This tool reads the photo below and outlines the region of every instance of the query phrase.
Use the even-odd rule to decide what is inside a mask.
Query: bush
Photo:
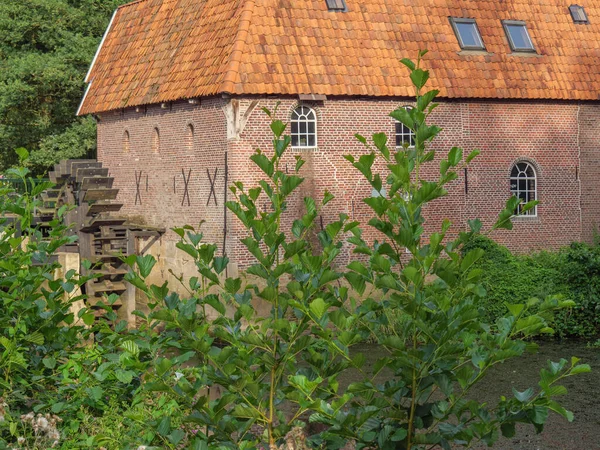
[[[451,225],[447,220],[425,240],[423,206],[448,194],[445,188],[479,152],[464,156],[460,148],[452,148],[440,161],[439,176],[424,180],[420,169],[436,159],[428,144],[441,130],[427,123],[437,91],[421,93],[429,74],[419,67],[422,51],[416,64],[404,59],[416,88],[416,108],[393,111],[392,116],[415,132],[415,148],[388,149],[386,134],[357,138],[367,147],[364,155],[345,157],[379,195],[363,200],[374,212],[369,224],[381,233],[382,242],[366,242],[358,223],[343,215],[317,232],[317,218],[333,197],[304,198],[306,212],[286,231],[282,221],[289,199],[304,181],[299,172],[304,162],[298,154],[292,173],[282,169],[291,141],[275,112],[268,111],[274,136],[272,152],[257,151],[250,159],[263,174],[258,186],[248,187],[236,182],[231,189],[235,200],[226,204],[247,230],[242,242],[256,261],[246,271],[254,281],[226,276],[227,257],[218,255],[216,245],[203,242],[202,232],[189,226],[173,230],[181,237],[177,246],[194,260],[199,276],[180,281],[187,292],[179,296],[166,285],[148,285],[147,280],[156,262],[152,256],[130,256],[127,279],[149,297],[149,313],[135,311],[142,321],[139,329],[129,330],[110,308],[115,296],[105,298],[107,312],[98,322],[85,307],[76,317],[69,310],[77,286],[86,280],[72,272],[63,280],[54,280],[51,256],[69,237],[59,222],[52,223],[49,240],[29,220],[42,184],[23,196],[7,189],[0,210],[19,216],[21,235],[13,224],[0,224],[0,257],[2,313],[0,320],[0,448],[130,448],[278,450],[284,447],[338,449],[406,449],[470,447],[479,440],[492,446],[500,434],[514,436],[516,423],[528,423],[540,433],[551,410],[572,421],[573,416],[554,399],[567,391],[559,381],[591,369],[574,358],[553,363],[541,371],[538,386],[500,399],[496,407],[468,399],[469,391],[497,364],[524,353],[529,337],[554,331],[548,326],[554,312],[574,304],[557,296],[505,304],[507,311],[492,322],[483,321],[478,310],[487,293],[481,282],[484,271],[476,266],[486,253],[472,244],[483,226],[479,220],[470,221],[470,230],[451,240],[445,236]],[[352,348],[374,337],[386,352],[369,370],[365,356]],[[492,229],[509,227],[519,200],[511,197]],[[403,326],[386,336],[388,309],[401,311]],[[345,269],[335,263],[344,243],[350,244],[356,257]],[[360,374],[360,380],[342,388],[339,377],[350,369]],[[266,317],[256,313],[257,300],[272,306]],[[489,251],[510,264],[510,254]],[[535,206],[533,202],[520,206],[523,211]]]
[[[600,334],[600,247],[583,243],[575,243],[556,252],[545,251],[528,255],[514,255],[505,247],[484,236],[478,236],[465,247],[465,251],[477,248],[485,249],[485,255],[476,265],[483,270],[483,284],[488,294],[481,305],[485,317],[493,321],[505,313],[504,302],[525,302],[532,298],[543,298],[551,293],[560,294],[575,303],[574,307],[557,313],[552,323],[558,337],[569,337],[592,338]]]

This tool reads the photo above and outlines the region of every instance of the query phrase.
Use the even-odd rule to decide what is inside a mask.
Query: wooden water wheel
[[[64,251],[79,253],[81,264],[79,269],[81,274],[94,276],[84,287],[88,306],[97,310],[100,315],[103,309],[96,306],[101,302],[107,305],[106,298],[115,293],[118,298],[111,306],[121,318],[125,319],[133,326],[134,320],[131,314],[135,307],[135,289],[123,279],[129,268],[123,261],[123,257],[144,252],[136,250],[137,238],[150,238],[151,242],[146,247],[160,237],[164,230],[128,223],[126,219],[117,215],[123,205],[115,201],[120,190],[113,188],[114,179],[109,176],[108,169],[102,167],[102,163],[95,160],[62,160],[49,174],[49,179],[57,185],[42,194],[43,206],[36,212],[42,225],[56,217],[58,209],[64,205],[74,205],[64,216],[65,223],[71,226],[72,232],[78,236],[77,242]],[[87,268],[86,260],[91,263],[91,268]]]

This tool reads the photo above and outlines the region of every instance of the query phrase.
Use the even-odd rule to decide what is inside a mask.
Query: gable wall
[[[126,217],[134,223],[167,228],[166,232],[152,251],[158,260],[156,275],[163,280],[170,277],[168,269],[172,269],[176,274],[195,275],[195,269],[184,253],[174,247],[179,238],[170,228],[187,224],[197,227],[203,219],[206,223],[201,227],[207,241],[221,243],[223,239],[223,204],[225,153],[227,147],[225,119],[222,108],[224,101],[219,98],[206,98],[198,105],[193,105],[186,101],[174,102],[165,109],[156,104],[137,110],[133,108],[102,114],[98,126],[98,159],[115,179],[114,186],[119,189],[118,201],[124,204],[119,214]],[[215,192],[217,205],[212,195],[208,203],[211,185],[208,177],[207,168],[213,179],[216,170]],[[155,127],[160,131],[160,148],[155,152],[153,139]],[[130,139],[129,151],[125,150],[124,132],[129,131]],[[136,202],[136,177],[141,172],[139,195]],[[188,140],[188,124],[194,127],[193,143]],[[188,190],[189,196],[184,198],[185,187],[184,174],[189,180]]]

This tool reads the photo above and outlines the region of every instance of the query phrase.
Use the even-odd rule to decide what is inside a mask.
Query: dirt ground
[[[488,379],[473,392],[473,398],[483,401],[488,401],[492,404],[501,395],[511,395],[512,387],[520,391],[537,384],[540,369],[547,364],[548,360],[557,361],[563,358],[570,360],[571,355],[581,358],[581,363],[591,364],[592,372],[568,378],[562,383],[569,393],[560,400],[561,404],[574,413],[574,421],[570,423],[560,415],[551,413],[541,434],[536,434],[532,426],[518,426],[516,437],[509,439],[502,438],[493,448],[507,450],[600,450],[600,409],[597,404],[600,399],[600,348],[587,348],[585,343],[577,342],[558,343],[554,342],[545,342],[540,345],[539,354],[529,355],[507,362],[497,367],[489,375]],[[482,446],[476,448],[483,449],[488,447]]]
[[[568,395],[559,399],[561,404],[574,413],[574,421],[570,423],[560,415],[551,412],[542,434],[536,434],[533,426],[517,425],[517,432],[514,438],[508,439],[501,437],[494,446],[493,450],[600,450],[600,360],[600,348],[588,348],[584,342],[561,342],[548,341],[540,343],[540,348],[537,354],[529,354],[517,359],[510,360],[493,368],[483,382],[473,390],[470,397],[494,406],[501,395],[512,396],[512,388],[522,391],[530,387],[537,387],[540,369],[546,366],[548,360],[559,361],[562,357],[570,361],[571,355],[582,359],[579,363],[588,363],[592,368],[592,372],[568,378],[561,383],[568,389]],[[382,353],[376,346],[362,346],[358,350],[367,356],[367,365]],[[486,445],[472,447],[479,450],[488,449]],[[344,380],[344,384],[354,380]]]

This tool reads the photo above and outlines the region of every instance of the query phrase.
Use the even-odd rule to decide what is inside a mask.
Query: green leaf
[[[204,298],[204,302],[209,305],[216,310],[219,314],[224,315],[226,311],[225,305],[222,303],[217,295],[211,294],[212,295],[208,295]]]
[[[146,255],[142,256],[136,256],[136,263],[138,267],[140,274],[141,278],[147,278],[150,274],[156,262],[155,258],[151,255]]]
[[[274,135],[279,139],[285,130],[286,126],[285,122],[284,124],[281,120],[273,120],[270,125],[270,127]]]
[[[140,351],[139,347],[134,341],[130,340],[126,340],[120,345],[123,349],[131,354],[135,357],[139,356],[139,351]]]
[[[415,125],[414,121],[410,114],[409,110],[403,107],[400,107],[390,113],[390,116],[399,122],[405,125],[409,129],[414,131]]]
[[[170,434],[168,436],[169,441],[174,445],[178,444],[182,441],[186,434],[182,429],[176,429]]]
[[[54,369],[56,366],[56,361],[54,358],[50,357],[45,357],[42,361],[45,367],[49,368],[50,369]]]
[[[471,267],[474,264],[480,259],[482,258],[485,252],[482,248],[477,248],[470,251],[466,254],[461,262],[461,272],[467,272]]]
[[[569,373],[572,375],[583,373],[587,373],[591,372],[591,368],[590,365],[586,364],[582,364],[574,366]]]
[[[86,313],[81,316],[81,318],[86,326],[91,326],[94,324],[95,318],[94,314],[90,313]]]
[[[533,396],[534,392],[533,388],[529,388],[526,390],[522,392],[517,391],[515,388],[512,388],[513,393],[515,397],[519,402],[524,403],[526,402]]]
[[[131,371],[123,370],[120,369],[115,371],[115,375],[118,381],[119,381],[125,384],[130,384],[133,378],[132,372]]]
[[[411,72],[410,77],[415,87],[419,88],[420,89],[425,86],[429,78],[429,71],[424,70],[419,68],[417,68]]]
[[[170,434],[171,426],[171,418],[168,416],[164,416],[159,423],[157,427],[157,432],[162,436],[166,436]]]
[[[509,422],[511,423],[505,423],[501,424],[501,431],[503,436],[507,438],[511,438],[515,436],[515,423]]]
[[[468,155],[465,161],[467,164],[469,163],[482,152],[479,151],[481,150],[475,149]]]
[[[15,151],[17,154],[21,162],[23,162],[29,158],[29,153],[26,148],[20,147],[18,148],[16,148]]]
[[[206,441],[196,438],[192,443],[191,450],[209,450],[208,444]]]
[[[64,408],[65,404],[64,402],[57,402],[52,405],[51,409],[54,414],[58,414],[62,412]]]
[[[266,155],[257,153],[251,156],[250,158],[269,178],[273,176],[274,170],[274,166],[270,159]]]
[[[437,90],[431,90],[420,96],[417,101],[417,107],[420,111],[424,111],[427,107],[435,98],[439,93],[439,91]]]
[[[453,147],[450,151],[448,155],[448,162],[449,162],[451,166],[456,166],[461,162],[463,153],[462,149],[457,147]]]
[[[319,319],[323,316],[328,308],[328,306],[326,302],[321,298],[317,298],[312,302],[310,304],[310,309],[313,314]]]
[[[226,268],[229,262],[229,258],[227,257],[214,257],[213,262],[213,267],[215,271],[217,274],[221,274]]]
[[[26,335],[25,334],[24,339],[27,341],[36,345],[43,345],[44,341],[44,337],[41,332],[37,331],[34,332]]]
[[[407,58],[402,58],[400,61],[400,62],[411,70],[415,70],[416,67],[413,61]]]

